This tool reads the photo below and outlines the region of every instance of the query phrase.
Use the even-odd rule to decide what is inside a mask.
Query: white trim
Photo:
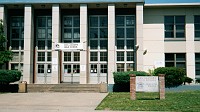
[[[144,6],[190,6],[197,5],[195,6],[200,5],[200,3],[162,3],[160,4],[144,4]]]

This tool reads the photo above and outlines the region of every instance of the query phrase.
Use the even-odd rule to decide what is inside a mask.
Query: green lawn
[[[109,93],[108,95],[100,104],[96,109],[99,110],[115,110],[134,111],[173,111],[192,112],[200,112],[200,91],[186,91],[184,92],[167,92],[166,95],[166,99],[164,100],[159,100],[158,97],[159,99],[158,93],[138,93],[136,94],[137,100],[130,100],[130,94],[129,92],[125,93]]]

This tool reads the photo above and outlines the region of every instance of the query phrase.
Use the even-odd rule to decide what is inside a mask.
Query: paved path
[[[100,102],[105,98],[108,93],[7,93],[3,94],[0,94],[0,112],[94,112],[92,111],[98,112],[94,110]]]

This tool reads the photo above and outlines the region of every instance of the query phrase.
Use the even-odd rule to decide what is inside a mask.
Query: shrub
[[[192,83],[193,79],[189,77],[184,77],[184,86],[185,84],[186,83],[190,83],[188,84]]]
[[[0,84],[10,84],[8,83],[19,81],[21,76],[22,76],[21,72],[20,71],[12,70],[0,70]]]
[[[181,68],[171,67],[160,67],[154,70],[154,73],[157,77],[158,74],[165,74],[165,86],[168,88],[172,87],[176,87],[182,84],[183,84],[184,80],[184,76],[186,76],[186,74],[185,70]]]
[[[196,83],[200,83],[200,78],[196,78]]]
[[[114,92],[126,92],[130,91],[130,76],[128,75],[133,74],[135,74],[137,76],[147,76],[148,74],[148,73],[141,71],[128,71],[126,72],[116,72],[112,73],[114,74],[114,81],[115,83],[113,89]]]

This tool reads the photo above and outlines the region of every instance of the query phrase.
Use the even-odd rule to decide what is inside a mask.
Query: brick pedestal
[[[165,99],[165,75],[163,74],[159,74],[159,90],[160,96],[160,100]]]
[[[130,74],[130,99],[132,100],[136,100],[136,75],[134,74]]]

